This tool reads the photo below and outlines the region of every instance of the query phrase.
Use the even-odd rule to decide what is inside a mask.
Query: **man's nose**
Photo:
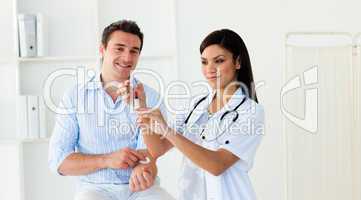
[[[132,62],[132,57],[130,53],[131,52],[125,51],[123,55],[122,54],[123,62],[127,64],[128,64]]]

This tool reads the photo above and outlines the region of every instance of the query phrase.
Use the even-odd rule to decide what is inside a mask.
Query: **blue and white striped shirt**
[[[49,149],[49,166],[52,171],[58,173],[58,168],[67,156],[75,152],[91,155],[98,154],[104,154],[116,151],[126,147],[137,149],[145,149],[142,136],[138,127],[136,127],[136,114],[126,102],[119,96],[114,103],[111,96],[106,93],[100,81],[100,73],[85,84],[75,86],[66,92],[58,108],[56,123],[50,140]],[[119,169],[103,169],[87,175],[79,177],[79,180],[91,183],[104,183],[121,184],[128,183],[131,172],[130,168],[125,170]],[[145,92],[147,97],[147,107],[154,107],[160,104],[161,100],[157,92],[148,86],[144,85]],[[132,83],[135,85],[137,81],[134,79]]]

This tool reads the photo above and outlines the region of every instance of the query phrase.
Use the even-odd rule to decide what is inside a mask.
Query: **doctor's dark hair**
[[[141,41],[140,50],[142,50],[143,44],[143,40],[144,36],[136,22],[129,20],[120,20],[111,24],[104,28],[101,41],[104,47],[107,48],[107,45],[110,39],[112,33],[116,31],[122,31],[124,32],[133,34],[139,37],[140,41]]]
[[[227,29],[220,29],[222,30],[217,30],[209,34],[202,42],[200,46],[201,55],[205,48],[214,44],[219,45],[232,53],[234,62],[239,58],[240,68],[237,72],[237,81],[241,82],[245,86],[248,91],[245,93],[248,93],[249,97],[256,101],[258,103],[253,76],[251,64],[249,54],[245,44],[241,37],[235,32],[231,30]]]

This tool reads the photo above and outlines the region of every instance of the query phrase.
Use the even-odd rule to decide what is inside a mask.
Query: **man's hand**
[[[157,168],[154,162],[152,162],[148,164],[140,164],[135,167],[132,172],[129,183],[130,190],[133,192],[142,191],[147,189],[153,186],[154,182],[157,172]]]
[[[105,160],[107,168],[118,169],[126,169],[130,167],[132,168],[137,165],[140,160],[145,160],[145,156],[135,150],[129,148],[125,148],[118,151],[108,154],[105,156]]]

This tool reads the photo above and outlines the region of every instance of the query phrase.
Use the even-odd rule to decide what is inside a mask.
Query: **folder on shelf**
[[[27,107],[28,125],[28,133],[27,137],[30,138],[39,138],[40,136],[40,126],[39,107],[39,100],[38,96],[28,96],[27,99]]]
[[[37,52],[37,56],[47,56],[47,32],[46,27],[47,29],[46,19],[43,14],[39,13],[36,16],[36,28]]]
[[[33,57],[37,56],[37,36],[36,32],[37,32],[36,22],[37,18],[36,15],[30,14],[19,14],[18,17],[18,27],[19,43],[20,57]]]
[[[33,138],[31,139],[40,138],[47,138],[47,126],[46,107],[43,100],[41,96],[20,96],[18,102],[19,106],[18,115],[18,137],[23,138]]]

